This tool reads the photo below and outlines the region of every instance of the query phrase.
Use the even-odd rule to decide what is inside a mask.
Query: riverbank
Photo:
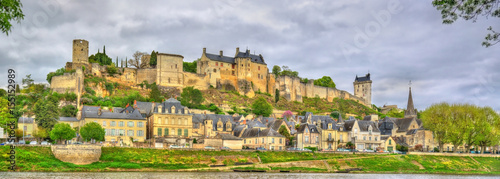
[[[362,168],[362,171],[352,171],[358,173],[415,173],[438,174],[500,174],[500,158],[490,157],[483,157],[408,155],[385,154],[381,155],[361,154],[306,153],[275,151],[277,152],[235,151],[190,151],[131,148],[103,147],[100,161],[85,165],[77,165],[61,161],[55,158],[48,147],[18,146],[16,151],[17,171],[58,172],[97,172],[120,171],[158,171],[162,172],[169,171],[190,172],[195,171],[199,172],[214,171],[232,171],[236,169],[256,169],[268,172],[281,172],[279,171],[326,173],[343,171],[353,168]],[[1,155],[0,166],[8,166],[8,146],[0,146]],[[1,167],[0,171],[8,171],[7,167]],[[246,165],[235,165],[238,163],[253,163]],[[210,167],[210,165],[217,165],[220,167]]]

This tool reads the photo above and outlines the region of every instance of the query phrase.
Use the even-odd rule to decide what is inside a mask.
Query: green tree
[[[455,22],[459,17],[465,20],[472,20],[472,22],[476,22],[477,18],[480,16],[491,17],[495,17],[500,18],[500,0],[433,0],[432,5],[437,8],[437,10],[441,11],[443,22],[443,24],[451,24]],[[486,29],[491,32],[486,35],[485,39],[486,40],[482,42],[482,46],[489,47],[496,44],[500,41],[500,32],[493,30],[491,26]]]
[[[261,97],[258,98],[258,99],[253,102],[251,108],[252,106],[252,112],[256,115],[261,115],[265,117],[269,117],[272,113],[273,112],[273,108],[271,104],[269,104],[265,98]]]
[[[64,117],[76,117],[76,115],[78,111],[78,110],[75,106],[71,105],[67,105],[61,108],[61,116]]]
[[[275,92],[275,97],[274,95],[275,99],[275,103],[278,103],[280,95],[280,93],[279,89],[276,89]]]
[[[281,69],[278,65],[274,65],[272,69],[272,74],[276,75],[274,76],[277,77],[280,75]]]
[[[62,142],[64,140],[70,140],[76,136],[75,130],[71,128],[69,124],[65,123],[57,123],[54,127],[50,132],[50,138],[54,140],[59,140],[59,142]]]
[[[151,53],[150,58],[149,65],[154,68],[155,66],[156,68],[157,62],[157,53],[159,52],[155,52],[154,49]]]
[[[448,142],[448,133],[450,125],[449,115],[450,105],[447,103],[440,103],[438,104],[434,104],[429,107],[423,112],[422,116],[422,120],[424,128],[431,130],[433,132],[434,136],[438,143],[440,152],[442,152],[444,144]]]
[[[38,127],[36,131],[33,132],[33,136],[36,138],[37,138],[38,141],[42,140],[50,136],[49,135],[49,134],[47,130],[41,127]]]
[[[190,87],[183,88],[183,90],[181,94],[181,104],[190,108],[194,108],[200,106],[203,101],[205,100],[202,94],[198,89],[194,89],[192,86]]]
[[[13,123],[17,125],[17,121],[10,112],[9,107],[9,102],[8,100],[4,98],[0,98],[0,127],[4,128],[2,129],[7,129],[7,132],[11,130],[9,129],[8,125],[12,123]]]
[[[0,97],[3,97],[7,95],[7,91],[3,89],[0,89]]]
[[[19,85],[19,84],[16,84],[16,88],[15,92],[18,93],[22,92],[21,91],[21,89]]]
[[[491,107],[485,107],[481,109],[480,110],[481,116],[478,117],[479,121],[477,124],[477,129],[478,134],[476,138],[475,144],[481,147],[481,153],[482,155],[485,151],[486,147],[491,146],[491,147],[499,144],[500,142],[500,118],[499,114],[494,111]]]
[[[187,72],[196,73],[197,73],[197,63],[200,59],[197,60],[192,62],[183,62],[183,71]]]
[[[408,151],[408,147],[407,146],[403,146],[398,144],[396,146],[396,150],[403,152],[407,152]]]
[[[46,100],[39,100],[35,103],[33,111],[34,111],[35,119],[37,125],[49,130],[50,132],[54,126],[57,122],[57,120],[59,117],[58,101],[57,100],[54,96],[48,96],[47,95]]]
[[[24,88],[29,88],[32,84],[33,86],[34,81],[35,80],[31,79],[31,74],[25,76],[27,77],[22,79],[22,84],[25,85]]]
[[[298,77],[299,73],[296,71],[292,71],[291,68],[290,70],[288,66],[282,66],[282,70],[279,74],[279,75],[286,76],[294,77]]]
[[[19,23],[24,19],[24,15],[21,8],[22,8],[22,3],[18,0],[0,0],[0,27],[1,31],[7,35],[8,35],[11,30],[12,26],[11,21],[15,21]]]
[[[112,64],[112,60],[109,56],[104,53],[101,53],[99,52],[95,54],[89,56],[89,58],[88,58],[90,63],[98,63],[103,66],[110,65]]]
[[[314,85],[326,87],[332,88],[336,88],[336,86],[332,79],[328,76],[323,76],[323,77],[314,81]]]
[[[163,98],[164,99],[157,85],[155,84],[157,83],[153,83],[151,86],[151,90],[149,94],[150,101],[161,102]]]
[[[386,116],[397,118],[404,118],[404,111],[401,110],[400,112],[398,109],[394,108],[390,110],[386,113]]]
[[[80,129],[80,133],[82,137],[85,141],[90,141],[93,139],[96,141],[104,141],[105,131],[98,123],[94,122],[89,122],[91,123],[87,123]]]

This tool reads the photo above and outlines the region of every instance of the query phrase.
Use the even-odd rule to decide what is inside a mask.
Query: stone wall
[[[221,148],[223,144],[222,141],[222,139],[218,138],[208,138],[204,139],[204,142],[205,146],[209,146],[213,147],[217,149]]]
[[[122,75],[120,77],[121,81],[130,82],[128,83],[138,84],[135,82],[139,81],[137,79],[137,70],[132,68],[119,68],[121,69],[118,69],[122,71]],[[143,73],[142,73],[141,75],[148,75]]]
[[[222,142],[222,146],[227,147],[229,147],[231,149],[242,149],[243,141],[244,140],[223,140]]]
[[[64,75],[52,77],[50,87],[53,91],[60,93],[64,93],[67,91],[71,93],[72,92],[78,95],[78,91],[77,89],[80,85],[80,90],[84,88],[83,84],[84,80],[82,71],[81,69],[77,69],[75,73],[65,73]]]
[[[136,76],[136,83],[138,84],[144,82],[142,81],[147,81],[149,85],[155,82],[156,82],[156,78],[157,72],[155,68],[148,68],[144,69],[137,69]],[[129,71],[134,69],[129,69],[127,74],[125,75],[131,76],[126,78],[132,78],[133,76],[133,72]]]
[[[181,87],[181,89],[184,85],[183,64],[183,56],[174,54],[158,53],[157,57],[156,78],[156,84],[161,86],[176,87]]]
[[[193,73],[187,72],[183,72],[184,78],[184,85],[185,87],[190,86],[192,86],[200,90],[205,90],[209,88],[210,86],[207,76],[207,75]]]
[[[495,157],[500,158],[500,155],[496,154],[476,154],[458,153],[448,153],[430,152],[409,152],[406,154],[411,155],[425,155],[442,156],[452,156],[471,157]]]
[[[99,161],[99,159],[101,155],[101,146],[95,145],[52,145],[51,150],[55,157],[60,160],[64,162],[67,162],[79,165],[91,164],[91,163]]]

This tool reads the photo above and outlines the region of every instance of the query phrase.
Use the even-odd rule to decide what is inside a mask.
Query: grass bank
[[[77,165],[61,161],[55,158],[49,147],[31,146],[17,146],[16,155],[18,171],[74,172],[101,171],[175,171],[189,169],[195,169],[199,171],[218,171],[218,168],[210,168],[209,165],[227,165],[229,169],[255,169],[273,171],[287,170],[293,172],[331,172],[353,168],[362,168],[364,173],[400,173],[465,174],[500,174],[500,158],[488,157],[428,156],[406,155],[396,155],[392,154],[382,155],[358,154],[354,155],[350,154],[283,152],[279,151],[273,152],[238,151],[189,151],[108,147],[103,147],[100,161],[87,165]],[[0,167],[0,171],[8,171],[9,146],[0,146]],[[234,162],[253,162],[254,166],[234,166]],[[257,164],[261,158],[261,164]]]

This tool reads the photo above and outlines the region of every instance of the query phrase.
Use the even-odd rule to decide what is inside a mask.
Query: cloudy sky
[[[25,18],[20,24],[15,24],[9,36],[0,35],[0,68],[6,80],[0,80],[0,86],[6,87],[7,69],[15,69],[19,80],[30,73],[36,82],[46,82],[46,74],[64,66],[72,57],[72,39],[87,39],[90,44],[89,53],[94,54],[106,44],[106,53],[114,59],[130,58],[135,51],[172,53],[183,55],[186,61],[193,61],[200,57],[204,46],[209,53],[218,53],[220,49],[229,55],[235,54],[235,48],[250,49],[252,53],[263,55],[270,69],[273,65],[286,66],[298,72],[300,77],[317,78],[330,75],[339,89],[353,92],[353,81],[356,75],[362,76],[369,72],[373,82],[372,102],[378,106],[386,104],[395,104],[402,108],[406,108],[408,93],[408,82],[412,80],[412,89],[415,106],[421,111],[433,103],[445,101],[452,103],[473,103],[482,106],[490,106],[500,112],[500,44],[487,48],[480,46],[488,28],[491,24],[497,31],[500,27],[498,18],[479,18],[476,23],[460,20],[451,25],[443,25],[440,13],[431,5],[431,1],[397,1],[392,0],[364,1],[350,0],[342,1],[320,0],[301,1],[297,0],[270,1],[266,0],[247,1],[239,0],[204,1],[185,0],[181,1],[66,1],[45,0],[41,1],[22,1]]]

